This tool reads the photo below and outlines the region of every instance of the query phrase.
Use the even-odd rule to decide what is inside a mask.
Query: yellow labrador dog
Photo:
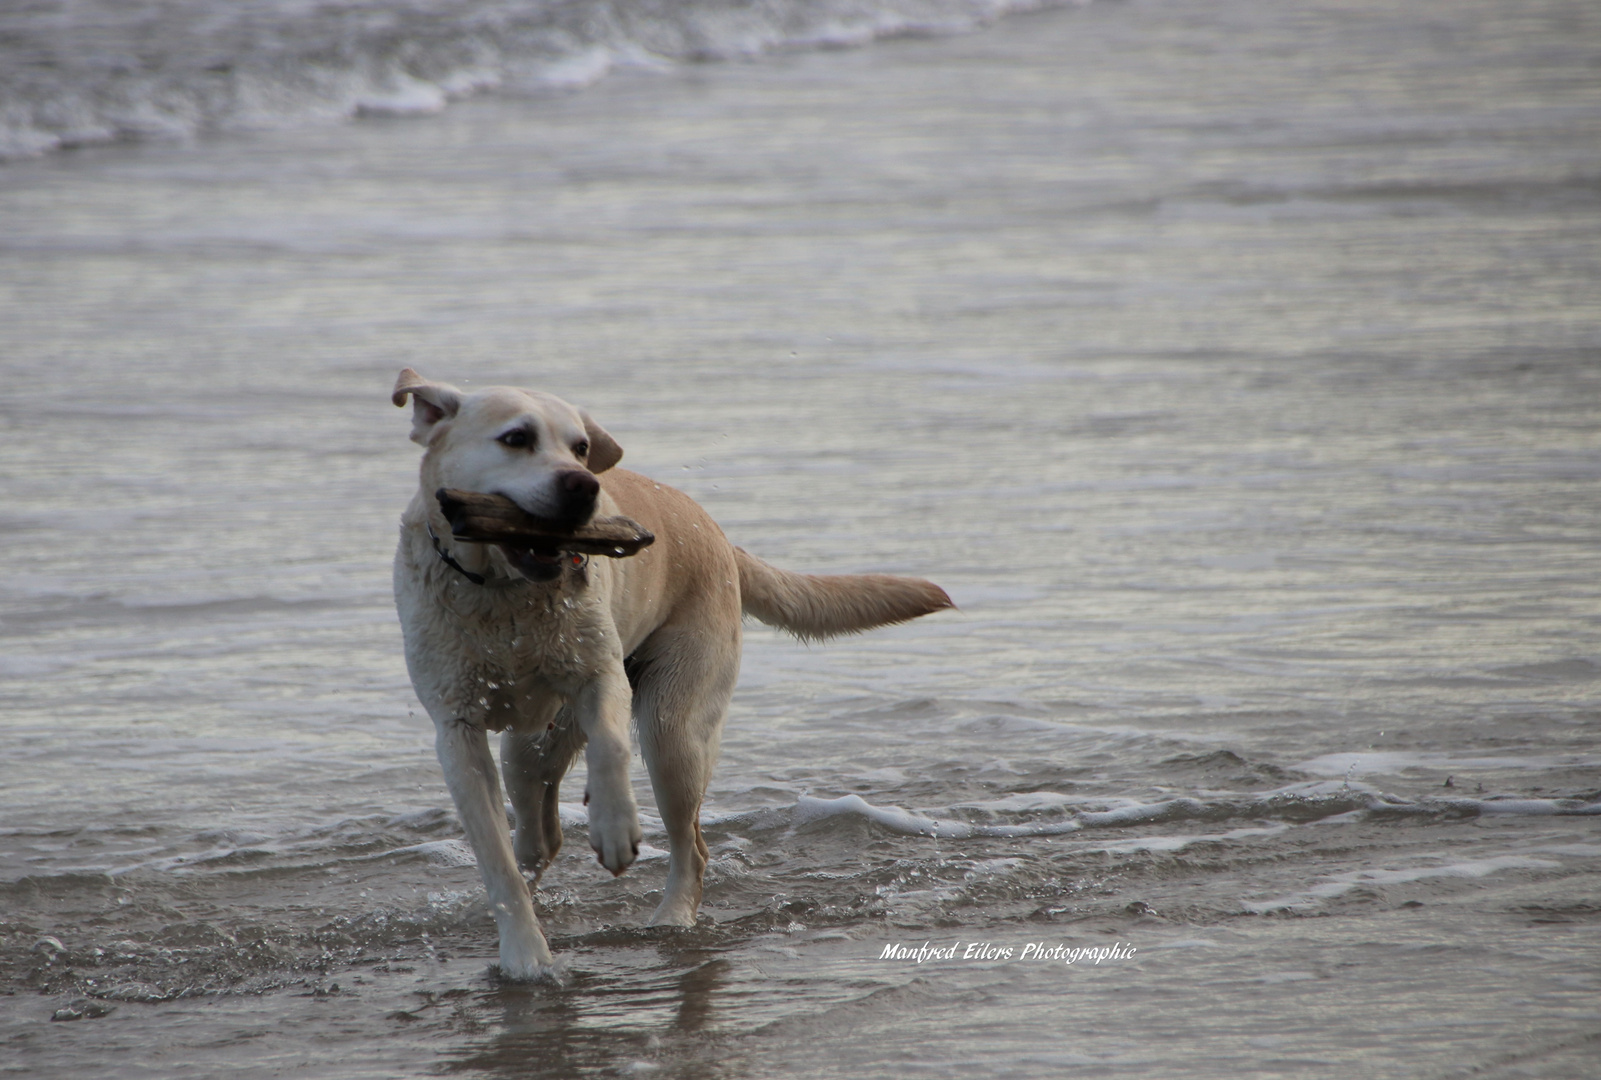
[[[420,490],[403,515],[393,580],[412,683],[437,728],[437,755],[478,863],[499,931],[501,972],[510,978],[533,978],[552,963],[523,872],[535,881],[562,845],[557,785],[586,745],[590,844],[607,870],[621,875],[637,857],[641,833],[629,778],[631,716],[670,843],[668,881],[652,925],[693,925],[708,857],[698,821],[739,666],[742,612],[812,640],[898,622],[952,606],[945,592],[928,581],[880,575],[808,576],[776,569],[731,545],[711,518],[687,495],[616,466],[623,450],[589,415],[551,395],[500,386],[467,393],[405,369],[392,390],[395,405],[413,404],[412,440],[424,446]],[[504,496],[531,514],[578,529],[595,516],[627,515],[655,533],[655,543],[629,559],[587,559],[456,540],[433,494],[443,487]],[[517,825],[511,836],[486,736],[502,731],[502,770]]]

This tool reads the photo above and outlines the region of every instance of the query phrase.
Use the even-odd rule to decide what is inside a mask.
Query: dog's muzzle
[[[594,475],[586,470],[567,470],[555,475],[555,487],[558,499],[559,513],[557,519],[560,525],[572,529],[582,527],[593,517],[601,485]]]

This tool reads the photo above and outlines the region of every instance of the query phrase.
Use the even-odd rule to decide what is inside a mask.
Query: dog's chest
[[[548,713],[621,657],[602,597],[580,580],[504,588],[487,588],[441,574],[425,563],[412,574],[397,575],[397,596],[410,666],[419,691],[427,684],[443,709],[455,716],[475,719],[494,730],[544,722]]]
[[[546,723],[555,703],[572,698],[582,685],[594,678],[602,664],[599,657],[604,654],[603,631],[575,610],[556,613],[542,610],[515,612],[498,634],[484,624],[475,624],[477,656],[468,659],[462,689],[477,695],[472,702],[480,709],[485,724],[493,730]]]

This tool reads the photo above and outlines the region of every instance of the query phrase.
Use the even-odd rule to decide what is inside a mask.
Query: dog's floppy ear
[[[623,450],[617,442],[585,412],[581,410],[580,413],[590,445],[586,466],[590,472],[597,474],[610,469],[618,463],[623,456]]]
[[[396,407],[403,407],[409,395],[413,405],[413,426],[410,438],[419,444],[428,445],[437,424],[456,415],[461,407],[461,395],[455,387],[426,380],[411,368],[404,368],[399,374],[391,397]]]

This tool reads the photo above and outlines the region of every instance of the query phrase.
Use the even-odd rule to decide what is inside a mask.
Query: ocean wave
[[[800,825],[821,819],[841,816],[866,818],[893,832],[909,835],[924,835],[936,838],[964,838],[980,836],[1010,837],[1060,834],[1079,830],[1081,826],[1071,819],[1023,824],[982,824],[933,818],[894,807],[874,806],[855,794],[830,800],[801,796],[793,813],[795,824]]]
[[[360,115],[432,114],[457,99],[490,90],[528,93],[584,87],[621,68],[662,68],[684,63],[755,56],[774,51],[856,46],[887,37],[968,32],[1012,12],[1052,6],[1064,0],[651,0],[629,3],[618,0],[271,0],[239,5],[200,0],[82,0],[78,4],[0,6],[0,161],[34,156],[60,149],[122,140],[189,139],[208,134],[338,122]]]
[[[1422,824],[1494,816],[1568,817],[1601,815],[1601,802],[1591,798],[1531,797],[1511,795],[1403,797],[1356,781],[1304,781],[1260,792],[1209,792],[1152,800],[1068,794],[1047,790],[1017,792],[930,808],[907,807],[851,794],[830,798],[797,793],[792,803],[701,815],[702,828],[718,843],[804,831],[823,834],[862,827],[885,834],[941,840],[1043,838],[1103,834],[1102,850],[1175,850],[1207,840],[1242,840],[1293,825],[1336,825],[1368,820],[1416,819]],[[454,815],[445,807],[428,807],[391,815],[378,814],[256,830],[214,829],[180,833],[142,829],[109,846],[101,838],[81,851],[62,851],[54,867],[32,864],[21,876],[0,883],[0,898],[11,892],[35,893],[108,886],[130,875],[276,877],[336,866],[386,861],[418,861],[441,867],[466,867],[475,863]],[[659,816],[642,807],[639,821],[650,843],[641,848],[641,861],[665,860],[665,827]],[[580,846],[589,815],[579,803],[560,803],[560,818],[571,842]],[[1231,824],[1231,831],[1190,835],[1186,827]],[[1169,837],[1147,835],[1151,827],[1174,826],[1180,831]]]
[[[1090,829],[1117,829],[1153,825],[1243,820],[1303,824],[1374,817],[1462,818],[1506,814],[1542,816],[1585,816],[1601,814],[1601,802],[1567,798],[1531,798],[1498,796],[1407,799],[1360,783],[1312,780],[1262,792],[1222,793],[1150,801],[1077,798],[1054,792],[1031,792],[1009,795],[990,802],[966,802],[944,809],[918,810],[872,803],[857,794],[828,799],[801,794],[793,806],[702,817],[703,828],[720,831],[795,828],[859,821],[893,834],[948,839],[1058,836]],[[1248,830],[1238,830],[1228,838],[1247,835]]]
[[[1243,901],[1243,910],[1253,914],[1266,914],[1312,908],[1360,889],[1376,889],[1434,879],[1476,879],[1511,870],[1548,871],[1562,869],[1562,862],[1529,854],[1506,854],[1477,859],[1398,868],[1367,868],[1326,875],[1322,881],[1298,892],[1269,899]],[[1570,846],[1555,845],[1531,849],[1537,852],[1578,858],[1595,857],[1596,852]]]
[[[1329,754],[1293,765],[1296,771],[1318,776],[1339,776],[1398,775],[1414,770],[1463,773],[1472,770],[1532,770],[1547,771],[1561,768],[1592,769],[1601,764],[1601,756],[1577,753],[1558,755],[1479,754],[1409,751],[1386,751],[1382,752],[1346,752]]]

